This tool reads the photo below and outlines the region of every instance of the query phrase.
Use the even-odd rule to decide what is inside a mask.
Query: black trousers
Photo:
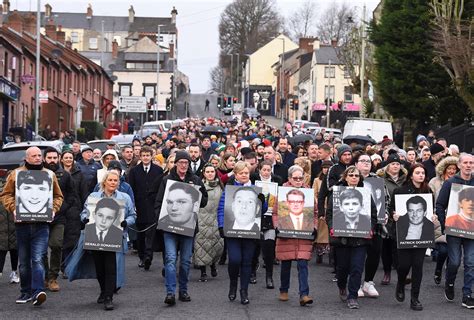
[[[261,249],[261,239],[260,241],[256,241],[256,245],[252,260],[252,273],[255,273],[257,268],[258,263],[259,265],[259,260]]]
[[[398,264],[398,257],[397,253],[396,240],[389,238],[385,239],[383,239],[382,244],[382,258],[383,268],[385,273],[391,273],[392,267],[397,268]]]
[[[275,240],[271,240],[269,239],[267,240],[261,240],[261,249],[266,271],[266,276],[271,277],[273,276],[273,265],[275,258]]]
[[[424,248],[419,248],[417,249],[398,249],[398,267],[397,271],[398,275],[398,283],[404,284],[407,277],[411,268],[412,272],[411,279],[412,279],[411,296],[418,299],[423,275],[423,266],[426,249]]]
[[[151,262],[153,259],[153,244],[155,233],[155,227],[151,227],[144,232],[137,232],[137,243],[138,255],[141,260],[149,259]],[[141,223],[136,225],[138,230],[141,231],[147,228],[153,224],[151,223],[147,224]]]
[[[101,292],[104,296],[112,298],[114,291],[116,287],[116,252],[100,251],[92,251],[94,261],[96,270],[97,278],[100,286]]]
[[[17,271],[18,265],[18,251],[15,249],[11,249],[9,250],[10,254],[10,258],[11,266],[12,271]],[[3,271],[4,266],[6,258],[7,252],[9,251],[5,250],[1,250],[0,253],[0,273],[4,272]]]
[[[382,239],[380,235],[374,234],[372,239],[372,243],[367,249],[367,254],[365,264],[365,272],[364,281],[366,282],[373,281],[374,278],[379,265],[381,252],[382,248]]]

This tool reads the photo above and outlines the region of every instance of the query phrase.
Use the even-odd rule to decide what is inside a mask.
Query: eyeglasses
[[[299,181],[301,181],[305,178],[301,177],[291,177],[292,180]]]
[[[365,163],[371,163],[371,161],[369,160],[358,160],[358,162]]]
[[[303,200],[288,200],[287,202],[290,204],[304,204],[305,201]]]
[[[175,163],[178,165],[187,165],[189,162],[186,160],[181,161],[181,160]]]
[[[349,173],[348,175],[347,173],[347,176],[352,178],[355,177],[357,178],[361,175],[353,173]]]

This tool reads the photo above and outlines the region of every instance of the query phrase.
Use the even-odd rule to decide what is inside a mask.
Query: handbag
[[[328,244],[329,242],[329,233],[328,226],[325,219],[324,218],[320,218],[318,222],[318,228],[317,237],[315,242],[318,244]]]

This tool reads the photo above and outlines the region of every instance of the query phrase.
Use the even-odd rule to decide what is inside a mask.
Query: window
[[[325,68],[324,77],[327,78],[335,78],[335,67],[331,66],[332,67],[326,66]]]
[[[353,101],[352,86],[344,86],[344,101],[347,102],[351,102]]]
[[[155,85],[148,84],[144,84],[144,95],[147,99],[147,101],[150,101],[151,98],[154,98],[155,94]]]
[[[127,62],[126,65],[126,69],[130,69],[149,70],[156,70],[156,63],[147,62],[141,63],[143,62]]]
[[[328,87],[326,84],[325,89],[325,100],[329,97],[332,101],[333,103],[335,100],[335,86],[333,86],[331,85],[329,89],[329,93],[328,91]]]
[[[131,96],[131,84],[119,84],[119,96]]]
[[[344,66],[344,71],[343,69],[344,73],[344,78],[346,79],[351,77],[350,75],[349,68],[346,66]]]
[[[74,43],[79,43],[79,35],[77,31],[72,31],[71,34],[71,42]]]
[[[98,39],[96,38],[89,38],[89,49],[93,50],[97,50],[98,48]]]
[[[119,47],[121,47],[121,37],[119,36],[114,36],[113,39],[114,40],[116,41]]]

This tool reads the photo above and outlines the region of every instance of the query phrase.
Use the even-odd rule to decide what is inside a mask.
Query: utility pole
[[[365,31],[366,27],[365,25],[366,17],[366,7],[364,3],[363,10],[362,24],[361,27],[362,27],[361,32],[361,61],[360,76],[360,80],[361,84],[360,89],[361,104],[363,107],[364,103],[364,93],[365,87],[364,89],[365,71],[365,60],[366,38]]]
[[[330,92],[331,86],[331,60],[329,60],[328,63],[329,67],[328,68],[328,85],[326,101],[327,104],[326,109],[326,127],[330,128],[330,107],[331,101],[330,96],[331,96]]]
[[[239,63],[240,57],[239,53],[236,53],[237,57],[236,69],[237,73],[236,78],[235,87],[234,87],[236,95],[234,96],[237,96],[239,94],[240,90],[239,91],[240,77],[240,73],[239,68],[240,70],[240,65]]]
[[[282,129],[284,126],[284,109],[285,111],[284,105],[286,108],[286,100],[284,103],[284,91],[283,93],[284,88],[283,84],[284,80],[284,65],[285,61],[284,57],[285,51],[285,38],[277,38],[283,41],[282,52],[281,58],[280,77],[280,103],[281,119],[281,123]]]
[[[39,118],[40,116],[39,111],[39,101],[40,83],[41,79],[40,72],[40,41],[41,33],[40,35],[41,19],[41,0],[37,0],[37,6],[36,41],[36,81],[35,104],[35,133],[37,138],[39,134]]]
[[[158,25],[157,28],[157,42],[156,40],[157,46],[157,72],[156,76],[157,76],[156,84],[156,88],[155,99],[153,108],[154,120],[157,121],[158,119],[158,109],[159,91],[159,87],[160,67],[160,29],[161,25]]]

